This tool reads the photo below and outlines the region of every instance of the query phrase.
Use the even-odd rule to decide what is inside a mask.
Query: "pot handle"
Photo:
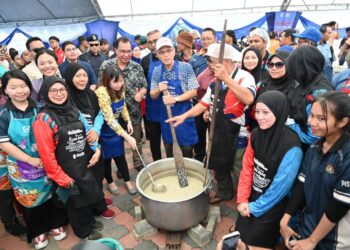
[[[209,194],[209,193],[211,190],[213,186],[213,179],[211,177],[206,180],[209,182],[208,186],[204,192],[207,194]]]

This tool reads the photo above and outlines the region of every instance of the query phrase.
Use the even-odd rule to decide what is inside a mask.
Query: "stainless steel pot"
[[[209,173],[206,185],[203,188],[201,192],[187,199],[171,202],[166,202],[157,200],[145,194],[143,190],[149,185],[151,185],[151,182],[144,168],[138,175],[136,179],[136,186],[141,196],[141,200],[146,220],[155,227],[169,231],[182,231],[188,229],[197,225],[204,220],[207,215],[209,208],[209,189],[211,186],[211,179]],[[148,165],[150,171],[153,177],[155,182],[163,177],[172,175],[176,176],[176,172],[175,163],[173,158],[169,158],[165,159],[159,160]],[[198,179],[204,182],[205,170],[202,163],[194,159],[184,158],[187,175]]]

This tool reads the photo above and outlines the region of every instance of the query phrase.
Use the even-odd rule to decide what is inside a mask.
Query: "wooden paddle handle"
[[[175,128],[173,124],[174,123],[170,123],[171,132],[173,140],[173,154],[178,177],[179,183],[182,188],[188,186],[188,184],[187,175],[183,158],[183,155],[176,136]],[[165,105],[167,110],[168,117],[169,119],[173,117],[171,109],[171,105]],[[162,93],[166,96],[170,95],[169,91],[167,90],[166,90]]]

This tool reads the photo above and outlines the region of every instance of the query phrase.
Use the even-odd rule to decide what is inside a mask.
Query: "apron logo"
[[[334,174],[335,171],[333,166],[332,165],[328,165],[325,170],[326,172],[330,174]]]
[[[73,154],[73,159],[75,159],[81,157],[85,155],[85,152],[84,151],[76,154]]]
[[[24,126],[22,127],[22,131],[24,134],[28,134],[30,131],[30,126]]]
[[[80,129],[74,129],[76,130],[72,130],[68,131],[68,135],[74,135],[72,134],[82,133],[82,130]]]

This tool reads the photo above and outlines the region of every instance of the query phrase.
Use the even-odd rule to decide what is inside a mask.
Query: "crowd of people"
[[[170,130],[170,122],[175,126],[177,140],[184,156],[202,161],[206,160],[208,130],[214,112],[216,118],[209,164],[217,182],[217,191],[209,194],[209,202],[213,204],[233,199],[237,202],[238,218],[231,230],[241,232],[237,249],[274,249],[281,239],[288,249],[349,249],[350,167],[350,68],[334,75],[332,66],[334,61],[350,64],[350,27],[341,43],[339,54],[335,55],[334,40],[339,38],[336,22],[330,22],[318,28],[308,27],[301,34],[289,28],[277,34],[255,27],[238,43],[233,30],[226,31],[223,61],[219,62],[220,48],[215,29],[205,28],[200,35],[195,32],[180,31],[175,41],[161,35],[159,30],[149,31],[145,36],[137,35],[133,41],[125,37],[117,38],[110,50],[108,41],[95,35],[79,37],[77,45],[70,41],[60,42],[59,37],[51,36],[48,40],[51,48],[46,48],[39,37],[30,37],[26,43],[27,50],[20,54],[14,47],[0,57],[1,87],[0,102],[0,215],[6,230],[13,235],[26,234],[28,243],[33,243],[37,250],[48,246],[47,234],[52,233],[55,240],[63,240],[67,235],[65,227],[69,222],[77,238],[92,240],[101,238],[102,223],[94,219],[96,215],[110,220],[115,214],[109,207],[113,201],[104,197],[103,182],[107,182],[107,191],[114,195],[121,194],[112,176],[112,158],[117,167],[117,176],[122,179],[129,194],[134,196],[138,191],[130,176],[124,145],[125,140],[133,152],[132,166],[139,172],[143,167],[142,143],[148,139],[153,161],[161,159],[162,140],[167,157],[173,157],[173,140]],[[213,110],[215,87],[219,89],[217,110]],[[169,120],[165,106],[170,106],[174,117]],[[25,226],[17,218],[22,213]],[[219,242],[218,249],[222,246],[226,242]]]

